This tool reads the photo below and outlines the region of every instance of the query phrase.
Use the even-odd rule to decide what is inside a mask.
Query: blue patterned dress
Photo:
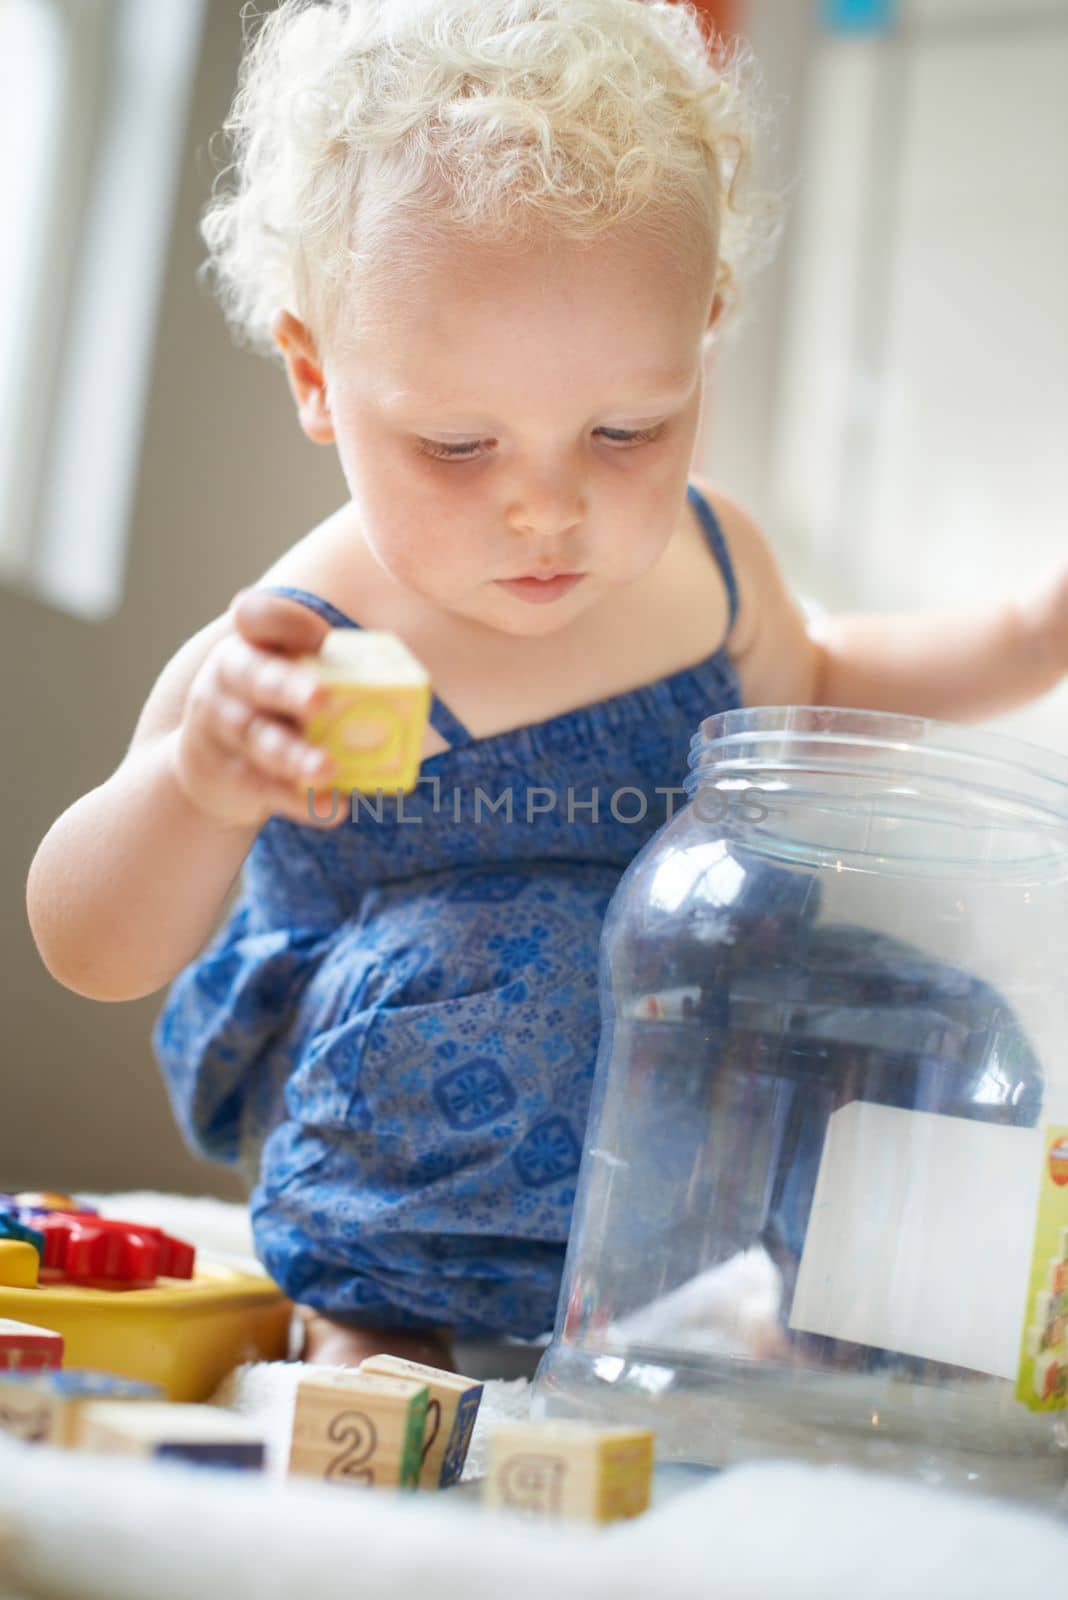
[[[185,1139],[196,1152],[241,1166],[249,1182],[256,1249],[270,1274],[296,1301],[390,1327],[450,1324],[461,1331],[535,1336],[552,1326],[600,1032],[597,968],[600,929],[613,889],[635,854],[682,804],[690,740],[704,716],[741,704],[736,670],[722,645],[694,667],[538,723],[476,740],[435,696],[430,721],[451,747],[423,761],[419,785],[409,797],[358,797],[350,821],[328,832],[274,816],[257,835],[232,912],[206,949],[172,983],[152,1041]],[[687,491],[726,583],[732,625],[738,595],[726,545],[709,504],[692,485]],[[338,627],[359,626],[318,595],[276,585]]]

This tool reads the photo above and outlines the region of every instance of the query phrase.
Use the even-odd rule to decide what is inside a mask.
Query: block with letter
[[[157,1386],[93,1371],[67,1369],[62,1371],[19,1371],[0,1373],[0,1429],[28,1442],[46,1443],[63,1448],[77,1448],[84,1418],[88,1404],[106,1399],[115,1403],[156,1399],[163,1393]]]
[[[328,783],[342,792],[411,792],[416,785],[423,740],[431,702],[430,679],[425,669],[399,637],[389,631],[340,628],[328,631],[317,654],[299,657],[300,664],[314,673],[330,691],[325,706],[310,719],[304,732],[309,742],[325,748],[336,765]]]
[[[483,1503],[547,1519],[571,1518],[599,1523],[639,1515],[650,1505],[654,1459],[654,1438],[652,1430],[594,1426],[568,1420],[500,1424],[490,1433]]]
[[[261,1432],[249,1423],[215,1406],[149,1401],[133,1406],[98,1400],[86,1407],[79,1439],[80,1449],[174,1460],[202,1466],[262,1471],[265,1460],[265,1443]]]
[[[403,1378],[377,1375],[359,1370],[310,1370],[297,1386],[288,1472],[316,1477],[327,1481],[368,1487],[413,1488],[418,1485],[429,1401],[429,1386]]]
[[[358,1370],[365,1373],[404,1378],[427,1385],[429,1393],[428,1411],[418,1487],[431,1489],[449,1486],[461,1477],[483,1391],[482,1384],[457,1374],[382,1353],[365,1359]]]
[[[62,1365],[64,1343],[62,1335],[45,1327],[5,1318],[0,1320],[0,1370],[58,1368]]]

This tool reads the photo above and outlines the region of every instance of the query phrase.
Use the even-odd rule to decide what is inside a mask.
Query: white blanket
[[[676,1496],[639,1520],[603,1530],[529,1524],[485,1511],[462,1490],[437,1496],[370,1494],[281,1477],[297,1364],[273,1363],[238,1369],[215,1399],[261,1421],[272,1449],[267,1477],[59,1452],[0,1438],[0,1573],[7,1562],[7,1596],[72,1600],[270,1600],[410,1597],[419,1600],[545,1600],[547,1596],[584,1596],[596,1600],[838,1600],[1004,1600],[1007,1596],[1068,1593],[1068,1523],[994,1503],[835,1469],[772,1463],[738,1468]],[[251,1243],[244,1209],[213,1201],[137,1193],[100,1199],[101,1209],[166,1226],[211,1253],[250,1265]],[[489,1383],[470,1457],[476,1473],[488,1422],[526,1410],[526,1383]]]

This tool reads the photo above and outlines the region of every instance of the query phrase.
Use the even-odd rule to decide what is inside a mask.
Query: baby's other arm
[[[738,670],[746,705],[805,704],[866,708],[959,721],[978,720],[1005,712],[1054,688],[1068,673],[1068,567],[1021,599],[1004,600],[976,612],[829,615],[808,623],[789,592],[767,540],[746,513],[723,495],[694,480],[712,499],[728,542],[738,581],[740,609],[728,648]]]
[[[264,820],[277,813],[310,823],[306,799],[294,778],[307,748],[299,737],[300,721],[314,708],[319,691],[284,657],[317,650],[326,623],[295,603],[251,591],[187,641],[163,669],[142,711],[125,757],[110,778],[76,802],[56,820],[37,850],[27,882],[27,907],[32,931],[44,963],[59,982],[88,998],[117,1001],[139,998],[163,986],[195,956],[211,932],[223,902]]]

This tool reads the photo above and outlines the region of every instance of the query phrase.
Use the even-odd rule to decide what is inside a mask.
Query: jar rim
[[[1018,800],[1068,824],[1068,755],[1016,737],[922,716],[859,708],[795,705],[738,707],[705,717],[691,738],[685,789],[690,800],[709,771],[787,771],[803,767],[815,750],[833,751],[837,763],[876,776],[880,751],[919,758],[929,773],[959,782],[967,781],[979,791],[996,785],[982,783],[980,770],[1012,786]]]

